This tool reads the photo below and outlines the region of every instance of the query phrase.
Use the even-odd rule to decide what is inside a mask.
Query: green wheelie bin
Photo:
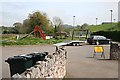
[[[17,56],[11,57],[4,61],[8,63],[9,63],[10,70],[11,76],[11,78],[14,74],[18,73],[21,74],[22,73],[28,68],[32,67],[33,65],[33,63],[32,56],[28,55],[30,56],[26,55],[21,55]]]
[[[44,61],[45,60],[45,56],[49,55],[48,54],[48,52],[33,52],[35,53],[27,54],[29,57],[29,55],[32,56],[33,63],[33,67],[35,65],[37,61]]]

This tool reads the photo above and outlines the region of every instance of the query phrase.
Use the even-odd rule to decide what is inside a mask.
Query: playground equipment
[[[33,31],[34,31],[36,37],[38,37],[38,33],[36,32],[39,32],[41,37],[42,37],[43,40],[46,40],[46,34],[41,32],[43,31],[42,30],[40,26],[37,25],[35,26]]]
[[[35,37],[40,37],[38,35],[38,31],[43,40],[46,40],[46,34],[44,33],[43,32],[41,28],[41,26],[36,25],[34,28],[34,30],[25,36],[21,38],[21,39],[25,38],[31,34],[34,33],[35,35]]]

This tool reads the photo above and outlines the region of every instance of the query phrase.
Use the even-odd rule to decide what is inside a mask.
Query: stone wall
[[[36,62],[36,65],[26,70],[24,73],[20,74],[16,74],[11,77],[14,78],[64,78],[66,74],[66,59],[67,53],[65,49],[56,47],[56,49],[55,53],[49,54],[46,56],[45,61],[40,61]]]
[[[113,60],[120,60],[120,45],[117,43],[111,43],[110,46],[110,59]]]

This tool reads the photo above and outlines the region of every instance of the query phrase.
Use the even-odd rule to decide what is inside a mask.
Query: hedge
[[[115,41],[120,42],[120,31],[97,31],[99,32],[94,32],[90,35],[101,35],[107,37],[108,38],[113,40],[111,41]]]

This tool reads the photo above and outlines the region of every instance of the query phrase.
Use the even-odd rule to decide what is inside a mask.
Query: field
[[[104,31],[111,31],[120,30],[120,29],[117,28],[119,28],[117,24],[118,23],[113,23],[112,25],[110,24],[106,24],[94,25],[89,26],[88,28],[91,32]]]
[[[20,38],[19,39],[15,38],[17,37],[15,36],[19,34],[6,34],[2,34],[0,37],[2,38],[0,42],[2,43],[0,45],[3,46],[16,45],[41,45],[50,44],[54,44],[66,41],[69,41],[73,39],[71,37],[67,37],[64,39],[65,38],[60,38],[60,36],[58,36],[58,39],[53,38],[44,40],[41,38],[37,38],[32,35],[30,35],[27,37],[23,39],[21,39],[22,37],[26,35],[27,34],[20,34],[19,33]],[[84,38],[74,37],[73,41],[74,40],[86,40]]]
[[[31,35],[30,36],[20,40],[19,38],[18,41],[15,35],[11,35],[7,34],[9,35],[3,35],[2,37],[1,44],[0,45],[4,46],[9,45],[39,45],[43,44],[41,45],[48,44],[53,44],[58,43],[63,41],[65,39],[57,39],[59,40],[54,39],[44,40],[41,38],[36,38]]]

